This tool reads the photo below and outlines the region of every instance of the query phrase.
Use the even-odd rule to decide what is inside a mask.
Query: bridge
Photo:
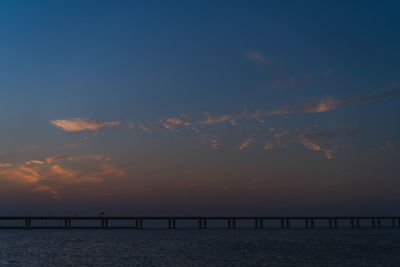
[[[192,217],[174,216],[132,217],[128,216],[2,216],[0,219],[0,229],[145,229],[145,222],[156,221],[161,222],[168,229],[177,229],[177,222],[190,221],[199,229],[205,229],[209,228],[209,222],[218,222],[228,229],[244,228],[237,226],[238,222],[245,222],[252,227],[256,229],[260,229],[273,227],[289,229],[303,227],[311,229],[314,228],[341,228],[345,227],[350,228],[385,228],[389,227],[396,228],[400,228],[400,216],[348,216],[330,217],[326,216],[322,217],[301,217],[297,216],[293,217],[265,217],[261,216],[249,217],[226,216],[222,217],[210,216],[196,216]],[[124,226],[118,225],[111,225],[114,221],[123,222]],[[78,224],[86,221],[87,225]],[[270,225],[273,221],[273,226]]]

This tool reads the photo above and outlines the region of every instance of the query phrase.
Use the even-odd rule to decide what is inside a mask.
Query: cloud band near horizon
[[[365,102],[372,102],[377,100],[394,96],[400,94],[400,89],[394,90],[374,95],[350,98],[338,100],[331,98],[317,102],[309,102],[297,108],[285,107],[271,111],[256,111],[252,113],[232,114],[225,114],[220,116],[212,117],[209,113],[205,113],[206,117],[204,120],[192,121],[185,115],[183,115],[179,118],[170,118],[162,120],[158,123],[151,126],[145,126],[141,124],[137,127],[137,131],[150,131],[163,128],[171,129],[180,125],[202,125],[219,123],[234,120],[265,117],[285,115],[316,113],[320,113],[330,111],[343,106]],[[100,121],[95,119],[83,118],[73,118],[67,119],[51,120],[49,123],[70,133],[87,131],[96,132],[104,128],[115,128],[120,126],[121,121]],[[130,129],[134,128],[131,122],[128,127]]]

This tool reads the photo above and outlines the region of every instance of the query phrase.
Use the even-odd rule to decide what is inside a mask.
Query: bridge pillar
[[[338,226],[338,219],[336,218],[334,218],[334,227],[337,228]]]
[[[143,220],[141,219],[136,219],[136,229],[143,229]]]
[[[305,219],[305,227],[308,228],[309,228],[309,220],[307,219]]]
[[[314,228],[314,219],[311,219],[311,228]]]
[[[71,227],[71,219],[65,219],[64,222],[64,228],[66,229],[70,229]]]
[[[392,218],[392,228],[395,228],[396,227],[396,223],[395,218]]]
[[[257,220],[260,220],[256,218],[255,221],[255,228],[258,229],[259,227],[259,221]]]
[[[288,217],[286,220],[286,228],[290,228],[290,221]]]
[[[168,229],[176,229],[176,220],[174,219],[168,219]]]
[[[375,228],[376,227],[375,222],[375,218],[371,218],[372,228]]]
[[[227,228],[229,229],[233,228],[232,227],[231,219],[227,219]]]
[[[377,218],[377,225],[379,229],[381,226],[381,218]]]
[[[279,219],[281,220],[281,228],[285,228],[284,218],[283,220],[283,218]]]
[[[359,228],[360,228],[360,219],[358,218],[356,218],[356,227]]]
[[[198,228],[201,229],[207,229],[207,219],[199,219],[198,222]]]
[[[355,226],[354,222],[354,218],[352,218],[350,219],[351,223],[351,228],[354,228]]]
[[[26,218],[25,221],[25,229],[31,229],[31,221],[33,221],[29,218]]]

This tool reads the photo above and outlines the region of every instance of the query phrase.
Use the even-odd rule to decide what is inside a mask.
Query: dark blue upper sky
[[[0,2],[0,181],[7,192],[5,200],[18,199],[18,207],[23,209],[35,200],[42,209],[73,205],[75,197],[88,200],[89,206],[103,205],[105,196],[113,205],[125,199],[150,201],[148,208],[158,205],[157,198],[161,197],[166,210],[187,211],[182,199],[201,209],[230,209],[245,196],[251,196],[267,211],[273,211],[273,205],[264,205],[272,200],[285,202],[287,212],[299,211],[299,201],[319,213],[323,208],[308,203],[321,203],[338,209],[333,200],[339,193],[344,200],[354,197],[357,201],[356,210],[367,213],[372,198],[378,210],[388,201],[400,202],[393,189],[398,184],[399,167],[395,164],[399,159],[400,18],[400,5],[398,1],[42,1],[9,1]],[[209,193],[211,200],[203,203],[194,196]],[[359,185],[355,195],[348,193]],[[240,210],[246,210],[246,200]]]

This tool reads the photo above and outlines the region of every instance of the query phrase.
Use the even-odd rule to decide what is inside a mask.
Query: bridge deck
[[[204,229],[208,228],[208,221],[218,221],[223,222],[228,229],[236,229],[237,222],[251,222],[255,228],[267,228],[267,223],[272,221],[280,223],[274,227],[287,228],[291,228],[295,222],[298,228],[300,224],[306,228],[312,228],[321,227],[321,222],[326,224],[328,228],[349,227],[353,228],[368,227],[376,228],[387,227],[400,228],[400,216],[271,216],[175,216],[0,216],[0,229],[61,229],[112,229],[143,229],[145,221],[166,221],[169,229],[176,229],[176,221],[193,221],[198,223],[198,229]],[[135,223],[131,225],[109,225],[114,221],[130,221]],[[87,221],[96,222],[96,225],[78,225],[77,222]],[[47,223],[56,221],[62,222],[62,225],[55,226]],[[317,226],[316,222],[320,223]],[[15,225],[16,221],[18,225]]]

